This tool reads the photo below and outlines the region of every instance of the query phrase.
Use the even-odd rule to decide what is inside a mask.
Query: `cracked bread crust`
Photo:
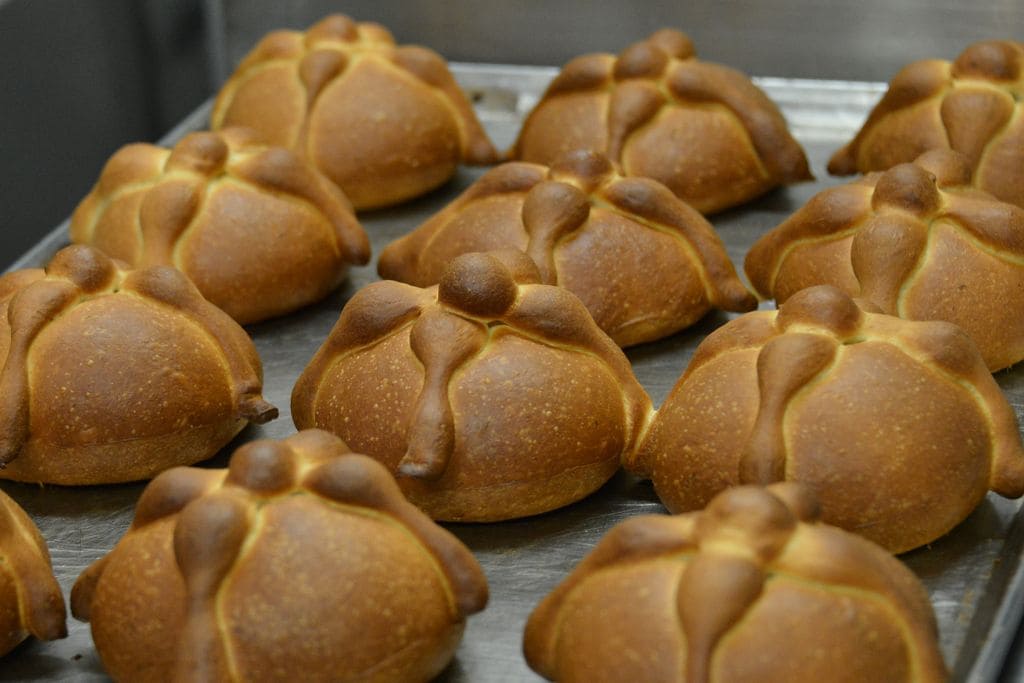
[[[373,459],[354,454],[335,436],[311,429],[280,441],[262,440],[239,447],[226,470],[175,468],[152,481],[140,499],[132,526],[111,553],[90,566],[76,582],[71,598],[73,615],[91,623],[94,639],[106,668],[116,680],[231,681],[276,680],[405,682],[429,680],[446,666],[460,640],[466,617],[484,608],[488,587],[478,563],[456,538],[433,523],[403,498],[391,476]]]

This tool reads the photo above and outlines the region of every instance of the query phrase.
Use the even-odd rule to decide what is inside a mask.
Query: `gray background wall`
[[[968,43],[995,36],[1024,38],[1024,2],[1020,0],[772,0],[462,0],[427,1],[405,0],[293,0],[286,2],[250,0],[212,0],[223,11],[228,60],[235,64],[262,33],[275,27],[302,28],[330,11],[343,11],[356,18],[383,21],[401,42],[417,42],[430,46],[452,60],[558,65],[579,54],[596,51],[616,51],[662,26],[673,26],[690,33],[702,58],[719,61],[756,75],[885,81],[905,62],[930,56],[953,55]]]
[[[0,269],[6,266],[68,215],[95,180],[107,156],[127,141],[155,139],[206,98],[213,87],[208,75],[202,3],[197,0],[0,0]]]
[[[946,0],[697,0],[686,2],[607,0],[548,2],[541,0],[206,0],[0,0],[0,266],[5,266],[65,217],[90,187],[108,155],[127,141],[155,139],[211,94],[234,65],[264,32],[279,27],[303,28],[331,11],[343,11],[358,19],[379,21],[392,29],[399,41],[426,44],[452,60],[557,65],[585,52],[618,50],[662,26],[673,25],[690,33],[701,56],[758,75],[883,81],[908,61],[925,57],[952,57],[968,43],[992,36],[1024,40],[1024,1],[957,2]]]

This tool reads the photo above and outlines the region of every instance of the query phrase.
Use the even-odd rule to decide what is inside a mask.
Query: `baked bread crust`
[[[524,652],[531,667],[546,678],[564,683],[638,681],[647,683],[704,682],[895,681],[920,683],[946,681],[947,674],[938,645],[936,621],[926,592],[914,574],[880,547],[818,521],[817,505],[808,492],[791,483],[761,487],[737,487],[719,494],[703,511],[680,516],[638,516],[616,525],[570,575],[532,613],[525,629]]]
[[[15,501],[0,490],[0,658],[30,635],[43,640],[52,640],[66,637],[66,609],[61,590],[54,576],[46,544],[34,523]]]
[[[598,328],[580,301],[564,288],[541,285],[536,265],[520,251],[465,254],[453,260],[437,288],[422,289],[387,280],[363,288],[348,302],[332,332],[301,375],[292,393],[292,414],[297,428],[318,427],[336,433],[355,448],[386,464],[409,499],[435,519],[458,521],[497,521],[536,514],[564,506],[593,492],[617,471],[621,455],[632,451],[650,416],[650,403],[621,350]]]
[[[962,153],[969,161],[977,186],[1004,201],[1024,207],[1024,50],[1024,44],[1014,41],[992,40],[971,44],[952,62],[934,59],[914,62],[897,73],[883,98],[873,109],[864,125],[851,142],[835,153],[828,165],[829,173],[839,175],[885,170],[899,163],[912,161],[924,152],[934,148],[948,148]]]
[[[141,496],[132,526],[111,553],[90,566],[76,582],[71,597],[73,615],[90,623],[103,664],[117,681],[363,681],[376,683],[430,680],[448,664],[460,639],[467,616],[484,608],[488,593],[482,570],[467,548],[408,503],[384,468],[368,457],[352,454],[338,438],[314,429],[279,441],[261,440],[239,447],[226,470],[176,468],[154,479]]]
[[[651,477],[659,497],[672,512],[700,509],[722,490],[733,485],[795,481],[810,487],[821,501],[824,521],[860,534],[895,552],[904,552],[940,537],[968,516],[990,489],[1009,498],[1024,494],[1024,455],[1015,415],[971,341],[957,326],[942,322],[910,322],[862,308],[840,290],[823,285],[800,291],[775,311],[753,312],[730,322],[707,337],[658,412],[635,458],[623,464],[638,474]]]
[[[423,287],[436,285],[450,259],[463,253],[506,248],[523,249],[538,266],[543,284],[563,286],[581,299],[601,329],[622,347],[665,337],[696,322],[713,307],[735,312],[756,309],[757,301],[740,280],[713,226],[659,182],[645,178],[623,178],[603,154],[578,150],[562,157],[550,167],[513,161],[489,171],[448,206],[411,233],[390,244],[381,253],[377,266],[381,277]]]
[[[277,410],[262,398],[261,362],[251,341],[233,319],[204,299],[186,277],[170,266],[129,270],[91,247],[76,245],[59,251],[46,268],[13,272],[0,278],[0,356],[4,361],[0,377],[0,478],[71,485],[124,482],[148,478],[172,466],[208,459],[249,422],[263,423],[277,416]]]
[[[244,325],[294,311],[323,298],[343,280],[350,264],[366,265],[370,256],[370,244],[347,199],[327,178],[288,149],[260,144],[253,131],[235,128],[187,135],[170,150],[144,143],[125,146],[109,159],[95,187],[73,212],[70,227],[71,241],[92,245],[136,268],[170,264],[188,275],[206,298]]]
[[[305,156],[343,191],[358,210],[387,206],[418,196],[444,183],[455,173],[458,163],[492,164],[499,158],[466,98],[451,75],[443,58],[434,51],[418,46],[397,46],[385,27],[372,23],[357,23],[340,13],[327,17],[305,31],[276,31],[266,35],[240,65],[218,94],[210,120],[213,129],[239,125],[254,128],[273,144],[288,147]]]
[[[691,40],[679,31],[664,28],[623,51],[618,57],[608,54],[583,55],[569,62],[548,88],[540,102],[528,116],[510,153],[513,159],[549,165],[566,152],[585,148],[603,152],[630,176],[644,176],[658,180],[701,213],[711,213],[746,202],[778,186],[812,179],[804,152],[790,134],[777,107],[747,76],[729,67],[697,60]]]
[[[990,370],[995,371],[1024,359],[1024,278],[1024,210],[972,187],[968,159],[950,150],[930,150],[912,163],[900,164],[883,173],[873,173],[848,185],[822,191],[782,224],[758,240],[747,255],[745,267],[748,278],[761,296],[782,302],[804,287],[827,283],[870,301],[888,314],[911,320],[942,320],[959,325],[975,341]]]

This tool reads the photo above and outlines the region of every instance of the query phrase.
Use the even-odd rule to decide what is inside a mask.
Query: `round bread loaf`
[[[796,481],[809,487],[820,498],[824,521],[863,535],[894,552],[903,552],[937,539],[966,518],[991,489],[1004,496],[1018,497],[1024,493],[1024,452],[1015,415],[971,341],[957,326],[942,322],[912,322],[865,310],[836,288],[821,286],[801,290],[777,310],[746,314],[718,329],[699,346],[690,364],[658,412],[636,456],[626,467],[652,479],[659,497],[672,512],[702,508],[721,490],[733,485]]]
[[[336,433],[354,448],[381,461],[394,474],[408,498],[435,519],[458,521],[494,521],[536,514],[564,506],[593,492],[617,471],[621,455],[631,453],[650,415],[650,403],[621,350],[597,327],[581,302],[566,289],[540,284],[536,266],[524,253],[511,251],[464,255],[453,260],[437,288],[422,289],[390,281],[371,284],[349,300],[332,332],[301,375],[292,393],[292,415],[299,429],[315,426]]]
[[[936,148],[953,149],[965,155],[973,170],[977,186],[1004,201],[1024,207],[1024,49],[1021,42],[994,40],[971,44],[952,62],[935,59],[914,62],[897,73],[884,96],[871,112],[865,124],[852,141],[835,153],[828,165],[828,172],[839,175],[885,170],[898,164],[912,161],[925,151]]]
[[[35,525],[15,501],[0,490],[0,657],[6,654],[30,635],[45,640],[59,639],[67,636],[65,606],[61,590],[53,573],[46,544]]]
[[[957,324],[975,341],[990,370],[995,371],[1024,359],[1024,210],[970,186],[970,170],[966,158],[950,150],[930,150],[912,163],[900,164],[883,173],[873,173],[853,183],[823,191],[783,223],[759,239],[747,255],[745,266],[749,279],[761,296],[783,302],[802,288],[828,283],[869,301],[886,313],[911,320],[942,320]]]
[[[346,198],[330,181],[291,150],[259,144],[251,130],[227,129],[216,133],[198,132],[186,136],[170,150],[147,144],[131,144],[119,150],[108,161],[97,184],[74,211],[70,226],[71,241],[92,245],[136,268],[169,264],[189,276],[203,295],[243,325],[288,313],[321,299],[342,281],[350,264],[366,264],[370,256],[369,241]]]
[[[55,484],[100,484],[146,479],[172,466],[197,462],[213,455],[249,422],[261,423],[276,417],[278,410],[262,399],[261,362],[249,337],[230,317],[204,299],[186,277],[170,266],[129,270],[89,246],[70,246],[57,253],[45,270],[16,271],[0,277],[0,478]]]
[[[73,615],[89,622],[103,665],[114,679],[128,681],[312,681],[402,683],[429,681],[448,664],[460,640],[467,615],[480,611],[487,602],[487,585],[479,565],[464,545],[405,501],[389,474],[372,459],[350,453],[340,439],[313,429],[279,441],[255,441],[238,448],[226,470],[176,468],[154,479],[141,496],[132,525],[110,554],[90,566],[75,583],[71,598]]]
[[[877,545],[819,522],[814,498],[792,483],[766,488],[740,487],[720,493],[703,511],[675,517],[637,516],[614,527],[568,578],[540,603],[526,625],[524,650],[531,667],[546,678],[563,683],[675,683],[679,681],[729,683],[790,683],[794,681],[937,683],[948,678],[938,645],[936,620],[924,588],[911,571]]]
[[[218,94],[211,117],[213,129],[239,125],[256,129],[273,144],[288,147],[305,156],[342,189],[358,210],[395,204],[427,192],[452,177],[460,161],[472,164],[494,164],[499,157],[440,54],[419,46],[396,46],[390,32],[376,23],[356,23],[344,15],[331,15],[304,32],[278,31],[268,34],[243,61]]]
[[[620,177],[606,157],[596,152],[576,151],[563,156],[550,167],[522,162],[509,162],[487,173],[451,204],[410,234],[390,244],[381,254],[377,267],[381,276],[422,287],[437,284],[450,259],[464,253],[508,248],[524,250],[537,265],[543,284],[563,286],[581,299],[601,329],[622,347],[662,338],[692,324],[713,308],[735,311],[751,311],[758,302],[738,278],[718,235],[703,217],[656,180]]]
[[[589,54],[570,61],[548,88],[540,102],[526,119],[510,155],[515,159],[549,165],[566,152],[581,148],[602,151],[629,176],[645,176],[659,181],[702,213],[710,213],[741,204],[778,186],[812,179],[804,152],[790,134],[776,105],[742,73],[724,66],[697,60],[691,40],[679,31],[663,29],[624,50],[618,57],[610,54]]]

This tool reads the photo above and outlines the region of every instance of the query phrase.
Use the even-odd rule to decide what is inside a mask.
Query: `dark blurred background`
[[[0,93],[3,115],[0,133],[0,266],[5,267],[68,215],[95,180],[106,158],[125,142],[156,139],[213,93],[237,62],[265,31],[282,27],[303,28],[330,11],[387,24],[399,41],[428,45],[454,61],[558,65],[583,52],[617,51],[661,26],[674,26],[689,32],[703,58],[728,64],[754,75],[851,80],[885,81],[906,62],[927,57],[953,58],[966,44],[989,37],[1024,39],[1024,1],[996,0],[975,3],[958,0],[693,0],[689,2],[606,0],[362,0],[346,2],[311,0],[0,0]]]

